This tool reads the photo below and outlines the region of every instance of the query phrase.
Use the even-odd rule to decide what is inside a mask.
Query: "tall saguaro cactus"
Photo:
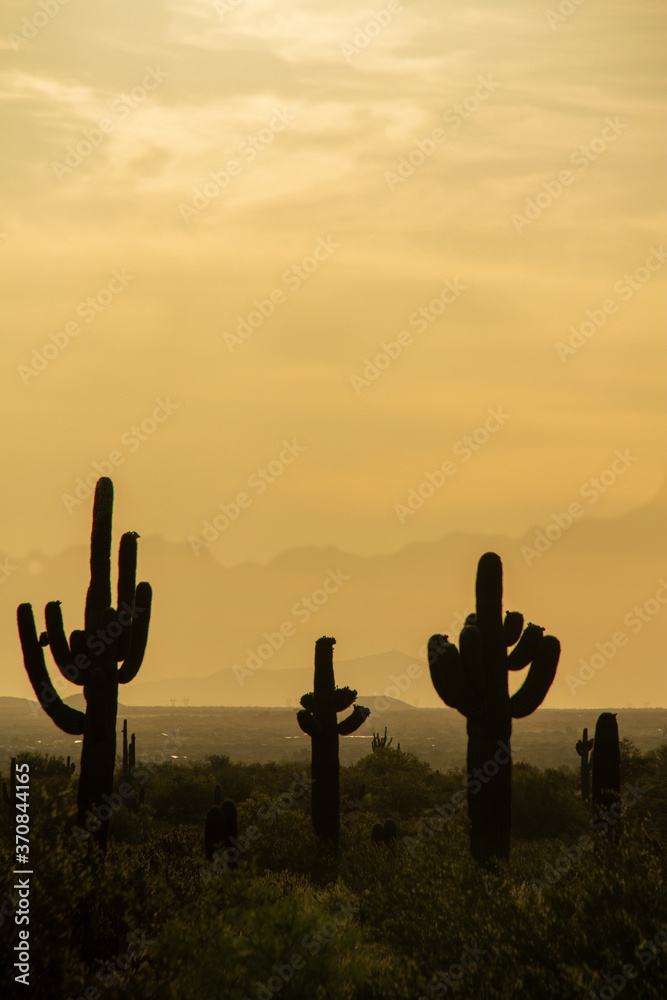
[[[94,832],[103,851],[106,847],[116,752],[118,685],[130,682],[136,675],[142,663],[148,635],[152,595],[150,584],[143,582],[136,585],[137,535],[134,531],[123,534],[119,547],[117,597],[117,608],[112,608],[111,579],[111,549],[113,486],[109,478],[98,479],[93,506],[90,564],[91,576],[85,603],[84,630],[74,630],[67,641],[59,601],[49,602],[45,609],[46,631],[38,640],[31,604],[21,604],[18,609],[18,625],[25,667],[38,700],[45,711],[63,732],[83,736],[78,793],[78,825]],[[42,646],[50,646],[55,662],[65,678],[82,687],[86,705],[85,713],[66,705],[55,691],[46,667]]]
[[[582,735],[582,739],[577,741],[575,748],[577,753],[581,758],[580,770],[581,780],[581,793],[583,801],[588,801],[590,797],[590,770],[589,753],[594,745],[594,739],[588,739],[588,730],[584,727]]]
[[[312,817],[314,831],[321,842],[338,846],[340,822],[339,775],[339,735],[348,735],[356,731],[370,714],[370,710],[357,704],[350,715],[338,723],[337,714],[352,706],[357,696],[357,691],[348,687],[336,688],[333,665],[333,647],[336,639],[322,636],[315,645],[314,691],[303,695],[300,702],[303,707],[297,714],[297,722],[305,734],[311,737]]]
[[[596,724],[592,761],[592,796],[594,807],[604,807],[612,805],[618,799],[620,792],[620,747],[618,727],[616,713],[603,712],[599,717]]]
[[[542,703],[554,678],[560,654],[560,643],[554,636],[543,635],[544,629],[532,623],[523,628],[523,614],[515,612],[502,613],[502,562],[497,554],[488,551],[479,560],[476,583],[476,614],[468,616],[460,635],[460,650],[443,635],[433,635],[427,644],[432,683],[442,700],[467,718],[468,748],[468,806],[471,852],[477,863],[486,864],[491,858],[508,859],[510,847],[511,809],[511,746],[512,719],[528,716]],[[508,686],[508,672],[524,668],[530,664],[530,670],[521,688],[510,697]]]

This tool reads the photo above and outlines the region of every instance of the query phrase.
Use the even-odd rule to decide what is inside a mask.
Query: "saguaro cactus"
[[[372,752],[383,748],[389,748],[393,740],[393,736],[387,740],[387,727],[385,726],[384,736],[381,736],[379,732],[377,733],[374,732],[371,746]]]
[[[205,819],[204,839],[206,856],[209,861],[213,860],[216,849],[223,852],[223,858],[226,862],[229,869],[237,868],[238,850],[238,828],[237,809],[235,803],[229,798],[222,800],[221,786],[216,784],[214,796],[214,803],[207,812]]]
[[[476,583],[476,614],[468,616],[460,635],[460,651],[443,635],[433,635],[427,644],[432,683],[442,700],[467,718],[468,748],[468,805],[471,853],[478,863],[485,864],[492,858],[508,859],[510,848],[511,807],[511,746],[512,719],[528,716],[542,703],[554,678],[560,653],[560,643],[555,637],[543,634],[543,628],[532,623],[523,628],[523,614],[508,611],[503,621],[502,608],[502,562],[497,554],[488,551],[479,560]],[[508,687],[508,671],[522,669],[530,664],[530,670],[521,688],[510,697]]]
[[[589,753],[595,743],[593,739],[588,740],[588,730],[584,727],[581,740],[577,741],[576,746],[576,751],[581,758],[580,772],[581,778],[581,793],[583,801],[588,801],[590,796],[590,770]]]
[[[104,477],[98,480],[94,496],[90,560],[91,576],[85,603],[84,629],[73,631],[68,642],[64,632],[60,601],[49,602],[45,609],[46,631],[38,640],[31,604],[21,604],[18,609],[18,625],[25,666],[37,698],[44,710],[63,731],[73,735],[83,735],[78,792],[78,826],[96,834],[101,849],[106,849],[116,751],[118,685],[127,683],[135,677],[142,663],[148,635],[152,594],[150,584],[143,582],[135,586],[138,535],[129,531],[121,537],[118,563],[117,608],[111,607],[111,546],[113,487],[111,480]],[[65,678],[82,687],[86,705],[85,713],[66,705],[55,691],[46,667],[42,647],[50,646],[55,662]]]
[[[354,704],[358,692],[348,687],[336,688],[333,665],[333,647],[336,639],[322,636],[315,645],[314,691],[303,695],[300,702],[303,707],[297,714],[297,721],[304,733],[311,737],[312,817],[314,831],[321,842],[338,846],[340,822],[339,775],[339,735],[348,735],[356,731],[370,714],[370,710],[356,704],[351,714],[339,722],[336,716]]]
[[[371,833],[371,839],[373,844],[378,845],[395,845],[398,836],[396,822],[392,819],[387,819],[384,824],[376,823],[373,827]]]
[[[592,761],[592,798],[595,807],[606,807],[613,804],[618,799],[620,792],[620,746],[617,719],[615,714],[607,712],[600,714],[596,724]]]
[[[9,788],[4,781],[2,790],[3,794],[3,798],[11,813],[16,814],[16,767],[17,761],[16,757],[11,758],[9,781]]]

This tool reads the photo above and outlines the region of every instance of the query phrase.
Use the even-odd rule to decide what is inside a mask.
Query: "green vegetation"
[[[513,858],[481,870],[469,856],[465,773],[435,771],[413,755],[382,747],[340,772],[341,829],[338,854],[329,853],[315,836],[310,820],[310,779],[302,764],[236,764],[223,755],[195,764],[137,764],[137,778],[145,792],[144,803],[134,812],[120,794],[122,766],[117,768],[108,849],[104,858],[92,842],[79,843],[70,830],[77,824],[76,786],[63,760],[22,754],[31,766],[31,938],[35,949],[31,983],[34,996],[79,998],[91,986],[102,998],[136,1000],[260,1000],[285,996],[295,1000],[413,1000],[446,996],[470,1000],[557,1000],[597,997],[610,980],[624,983],[622,998],[661,999],[667,986],[667,746],[643,755],[626,739],[621,748],[621,831],[616,813],[602,811],[594,817],[580,795],[578,769],[541,770],[520,762],[513,767]],[[202,830],[215,785],[238,804],[237,856],[206,861]],[[10,977],[15,934],[9,884],[0,919],[0,976]],[[14,868],[13,817],[0,814],[0,853],[4,872]],[[370,833],[389,816],[398,824],[398,839],[389,846],[374,844]],[[637,977],[625,980],[628,963]]]

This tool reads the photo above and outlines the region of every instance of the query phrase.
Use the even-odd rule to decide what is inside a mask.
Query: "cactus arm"
[[[310,692],[303,695],[300,700],[300,703],[304,709],[311,713],[315,710],[315,702],[314,693]]]
[[[48,643],[50,647],[55,661],[63,676],[74,683],[83,685],[85,678],[80,671],[74,668],[74,658],[64,631],[60,600],[47,603],[45,610],[45,620],[48,637]]]
[[[432,682],[437,693],[446,704],[456,709],[465,716],[476,716],[482,709],[481,701],[473,689],[456,646],[448,642],[446,636],[436,634],[429,639],[428,648],[429,664]]]
[[[103,611],[112,605],[110,584],[111,562],[111,543],[113,496],[113,485],[109,478],[103,477],[98,480],[94,496],[90,562],[91,576],[86,598],[85,613],[85,632],[91,634],[97,627]]]
[[[513,646],[519,639],[522,633],[524,620],[523,615],[519,612],[514,612],[506,611],[505,618],[503,625],[503,629],[505,641],[507,647]]]
[[[62,702],[52,684],[45,664],[43,651],[38,639],[31,604],[20,604],[17,614],[18,626],[25,667],[38,701],[45,712],[61,730],[71,735],[82,735],[85,727],[85,714]]]
[[[126,611],[133,607],[135,599],[137,554],[137,540],[139,536],[136,532],[131,531],[123,534],[119,545],[118,566],[117,609]],[[125,660],[128,654],[130,639],[130,628],[125,628],[119,638],[119,660]]]
[[[337,723],[337,728],[339,735],[348,735],[354,732],[363,724],[370,714],[370,709],[360,705],[355,705],[351,714],[346,718]]]
[[[138,584],[134,604],[135,617],[130,627],[124,631],[129,632],[129,643],[126,657],[118,672],[118,682],[124,684],[134,679],[142,664],[147,642],[150,620],[152,600],[152,589],[149,583],[143,582]]]
[[[305,734],[312,737],[315,736],[322,735],[322,728],[321,723],[307,710],[303,709],[297,713],[297,721],[300,727]]]
[[[512,718],[522,718],[532,713],[543,701],[554,679],[560,655],[560,642],[556,637],[548,635],[542,637],[536,654],[523,685],[510,699]]]
[[[529,665],[534,658],[540,645],[545,629],[535,624],[529,623],[524,630],[515,647],[508,655],[507,660],[507,665],[509,670],[517,670],[522,669]]]
[[[348,687],[344,687],[335,690],[333,698],[333,705],[336,713],[344,711],[350,707],[354,702],[357,696],[357,691]]]

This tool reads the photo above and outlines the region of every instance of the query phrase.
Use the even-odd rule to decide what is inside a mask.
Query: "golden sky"
[[[665,99],[665,11],[662,2],[409,2],[353,3],[165,0],[6,2],[1,35],[4,174],[0,227],[4,318],[2,343],[3,477],[0,554],[55,553],[88,538],[91,502],[80,482],[110,472],[116,488],[116,525],[193,546],[216,516],[220,530],[208,548],[223,565],[267,561],[286,549],[317,544],[371,557],[458,532],[520,535],[580,501],[587,517],[611,517],[653,498],[664,476]]]

